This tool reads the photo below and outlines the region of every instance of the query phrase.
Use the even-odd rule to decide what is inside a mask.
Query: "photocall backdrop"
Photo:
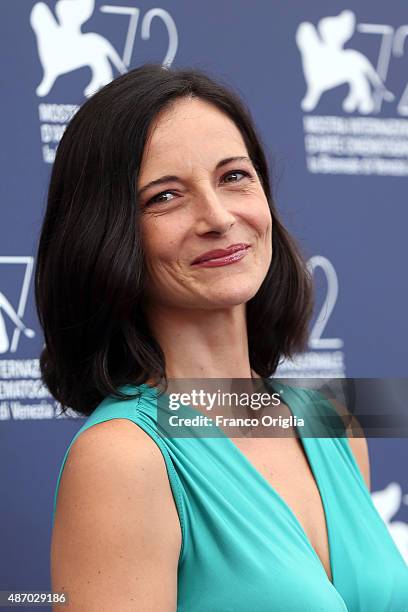
[[[33,278],[34,260],[49,178],[57,146],[68,120],[91,94],[120,74],[151,60],[170,66],[200,67],[237,90],[250,107],[270,160],[274,194],[283,219],[300,243],[316,280],[317,302],[307,352],[279,368],[278,376],[406,378],[408,350],[406,259],[408,148],[408,15],[404,1],[384,4],[360,0],[346,6],[338,1],[309,3],[226,0],[219,2],[164,1],[70,0],[37,2],[26,0],[1,5],[2,171],[2,200],[0,216],[0,518],[1,532],[0,589],[48,590],[52,506],[55,484],[65,449],[83,422],[83,418],[58,418],[58,406],[41,383],[38,360],[43,340],[34,305]],[[407,438],[368,439],[371,462],[373,499],[408,563],[408,505]]]

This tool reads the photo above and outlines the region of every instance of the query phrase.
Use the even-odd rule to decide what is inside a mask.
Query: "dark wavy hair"
[[[149,129],[157,114],[180,98],[193,96],[211,103],[231,118],[241,133],[268,200],[272,218],[273,257],[269,270],[258,292],[247,304],[247,325],[251,368],[262,377],[269,377],[275,372],[281,357],[292,357],[306,348],[309,324],[313,309],[313,285],[311,275],[296,243],[281,223],[272,197],[266,158],[249,111],[238,95],[200,70],[189,68],[168,69],[156,64],[146,64],[112,81],[83,104],[69,123],[58,146],[49,186],[47,205],[40,234],[35,269],[35,296],[37,312],[44,334],[44,344],[40,357],[40,368],[43,381],[64,412],[69,408],[87,417],[108,394],[120,399],[139,397],[118,392],[118,387],[125,384],[140,385],[150,379],[167,389],[165,357],[143,313],[144,282],[146,269],[139,225],[140,213],[136,194],[138,174]]]

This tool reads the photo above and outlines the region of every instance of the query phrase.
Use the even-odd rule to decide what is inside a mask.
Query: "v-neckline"
[[[326,527],[328,544],[329,564],[332,578],[331,581],[320,558],[312,544],[310,539],[296,514],[282,496],[262,474],[234,442],[221,430],[230,445],[248,466],[250,470],[257,474],[258,478],[263,482],[265,487],[273,493],[281,502],[291,516],[293,520],[301,531],[309,547],[316,558],[329,582],[334,586],[335,580],[333,562],[333,549],[331,543],[331,526],[328,520],[327,502],[322,487],[311,459],[310,451],[301,434],[297,425],[294,425],[312,474],[321,499]],[[293,416],[298,416],[292,405],[292,401],[288,403],[285,397],[284,402]],[[271,385],[273,391],[273,384],[271,380],[266,382]],[[279,383],[280,386],[288,387]]]
[[[289,514],[294,522],[300,530],[313,555],[314,555],[329,583],[335,588],[334,560],[331,533],[331,525],[328,520],[328,506],[322,486],[312,461],[310,452],[306,443],[301,434],[297,425],[294,425],[312,474],[321,499],[326,527],[328,545],[329,563],[332,579],[330,579],[320,558],[312,544],[310,539],[297,516],[282,496],[262,474],[239,448],[225,433],[220,427],[214,425],[215,429],[221,432],[221,437],[227,440],[227,442],[234,451],[246,464],[251,471],[255,473],[262,483],[263,482],[265,488],[278,498]],[[271,387],[272,392],[278,392],[277,387],[282,387],[291,392],[291,387],[280,382],[274,389],[273,379],[263,379],[266,384]],[[297,411],[293,409],[292,400],[288,403],[286,397],[284,402],[293,416],[298,416]],[[139,386],[153,392],[157,396],[157,388],[144,383]],[[191,406],[185,406],[183,407],[198,414],[202,413]],[[297,403],[295,397],[293,403]]]

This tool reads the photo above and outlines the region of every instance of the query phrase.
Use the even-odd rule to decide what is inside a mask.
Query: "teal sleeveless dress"
[[[109,396],[102,401],[75,435],[65,454],[57,482],[54,499],[54,518],[60,479],[71,445],[84,430],[98,423],[117,418],[129,419],[145,431],[155,442],[163,455],[181,526],[182,542],[178,565],[177,612],[184,612],[358,612],[408,612],[408,568],[374,505],[346,437],[313,437],[313,430],[306,435],[297,430],[321,496],[327,524],[332,582],[299,521],[283,499],[229,438],[219,430],[218,437],[165,437],[160,432],[158,413],[162,409],[157,399],[157,389],[144,385],[123,385],[120,390],[127,393],[140,392],[138,399],[122,401]],[[278,390],[293,416],[303,418],[316,404],[332,417],[336,415],[334,407],[315,390],[278,384],[269,378],[268,384],[273,392]],[[199,412],[191,407],[182,407],[183,416],[195,416]]]

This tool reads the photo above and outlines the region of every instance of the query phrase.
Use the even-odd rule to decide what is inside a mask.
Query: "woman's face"
[[[198,98],[184,98],[176,101],[172,107],[162,112],[152,126],[144,153],[138,181],[139,203],[141,210],[141,231],[147,267],[147,300],[152,304],[178,308],[209,309],[222,308],[245,303],[256,294],[267,273],[272,257],[271,233],[272,221],[267,200],[241,135],[233,121],[214,106]],[[210,250],[223,249],[242,243],[249,245],[243,257],[230,264],[213,267],[193,265],[195,259]],[[148,186],[154,180],[156,184]]]

